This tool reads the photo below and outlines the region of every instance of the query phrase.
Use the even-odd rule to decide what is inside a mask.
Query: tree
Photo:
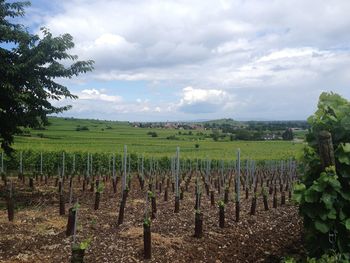
[[[285,140],[293,140],[294,138],[293,130],[291,128],[287,128],[282,134],[282,139]]]
[[[212,137],[214,141],[218,141],[220,136],[220,133],[218,129],[213,129],[212,132],[211,137]]]
[[[30,33],[23,25],[19,24],[13,23],[14,18],[24,16],[24,8],[31,4],[28,2],[17,2],[9,3],[4,0],[0,0],[0,51],[0,137],[1,147],[8,154],[14,150],[11,147],[16,133],[21,133],[21,128],[25,127],[34,128],[40,127],[48,124],[47,114],[64,112],[72,107],[70,105],[59,107],[55,107],[50,103],[54,100],[59,100],[63,98],[77,99],[77,96],[71,94],[68,88],[54,81],[57,78],[71,78],[78,75],[93,70],[93,60],[83,61],[78,61],[78,56],[67,53],[68,50],[74,47],[72,35],[64,34],[54,38],[47,28],[42,28],[43,37]],[[65,66],[68,61],[72,61],[71,65]],[[64,61],[65,65],[59,62]]]

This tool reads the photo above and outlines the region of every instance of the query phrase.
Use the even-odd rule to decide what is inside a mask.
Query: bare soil
[[[174,214],[174,194],[169,188],[169,201],[164,202],[164,184],[162,193],[156,190],[157,204],[157,216],[151,223],[152,239],[152,259],[145,262],[278,262],[287,254],[303,253],[301,236],[302,230],[302,221],[298,214],[298,208],[289,202],[288,195],[286,205],[280,207],[280,193],[277,210],[272,208],[272,195],[269,198],[270,211],[264,211],[262,195],[258,196],[256,215],[250,216],[251,194],[248,200],[242,194],[241,201],[241,217],[239,222],[235,222],[235,205],[231,199],[225,208],[226,221],[223,229],[219,228],[219,207],[210,205],[210,197],[203,193],[201,210],[203,214],[203,237],[199,239],[194,238],[194,205],[195,201],[194,190],[194,182],[184,194],[184,199],[180,201],[180,210],[179,214]],[[8,222],[4,195],[5,187],[1,185],[0,218],[0,262],[16,263],[21,262],[70,262],[72,237],[66,237],[65,232],[69,205],[66,203],[66,216],[59,216],[59,207],[58,192],[53,179],[49,180],[48,185],[35,181],[35,191],[29,190],[28,181],[24,184],[13,177],[17,209],[14,222]],[[136,177],[132,182],[126,205],[124,222],[120,227],[116,224],[118,217],[119,205],[121,197],[120,182],[118,182],[118,192],[114,195],[111,181],[106,181],[105,190],[101,197],[100,210],[94,210],[94,202],[95,194],[89,190],[90,186],[82,193],[82,182],[75,181],[74,197],[78,199],[81,206],[78,212],[78,223],[77,240],[82,241],[90,237],[92,241],[85,254],[85,262],[143,262],[143,216],[145,209],[145,202],[146,190],[141,191]],[[65,182],[65,196],[68,201],[68,180]],[[214,201],[218,202],[218,193],[216,192]]]

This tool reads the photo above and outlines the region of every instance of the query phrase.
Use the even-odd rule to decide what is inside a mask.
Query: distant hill
[[[225,124],[229,125],[238,126],[242,125],[242,122],[237,121],[230,118],[222,118],[224,119],[220,119],[205,121],[199,123],[206,124],[210,124],[210,125],[214,124],[221,125]]]
[[[231,129],[229,130],[236,129],[243,129],[249,126],[248,125],[248,124],[244,122],[231,119],[232,118],[225,118],[221,119],[211,120],[199,123],[201,125],[205,128],[208,129],[218,129],[226,130],[227,133],[227,128]]]

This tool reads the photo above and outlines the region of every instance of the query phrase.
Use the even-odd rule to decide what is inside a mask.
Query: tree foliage
[[[72,36],[68,34],[64,34],[57,37],[53,36],[47,28],[41,28],[42,38],[35,34],[31,34],[23,25],[13,22],[15,18],[24,16],[24,8],[31,4],[28,2],[16,2],[10,3],[3,0],[0,0],[0,91],[0,133],[1,147],[9,154],[12,150],[11,146],[14,134],[21,132],[21,127],[30,127],[34,128],[48,124],[47,115],[62,112],[68,110],[70,106],[57,107],[52,105],[52,101],[64,98],[76,99],[78,97],[72,94],[67,88],[54,80],[58,78],[71,78],[81,73],[85,73],[93,69],[93,61],[77,61],[78,57],[67,52],[74,47]],[[73,61],[70,65],[66,66],[68,61]]]
[[[293,130],[291,128],[287,128],[283,133],[282,135],[282,139],[285,140],[292,140],[294,139]]]
[[[350,102],[336,94],[330,93],[322,93],[319,100],[317,111],[308,120],[311,126],[307,135],[308,146],[304,149],[304,158],[305,170],[300,184],[296,185],[294,191],[294,198],[300,205],[300,212],[304,219],[304,223],[306,239],[310,254],[318,257],[330,250],[334,250],[341,253],[350,253]],[[332,137],[334,149],[335,165],[322,170],[318,144],[318,137],[320,132],[324,130],[330,132]]]

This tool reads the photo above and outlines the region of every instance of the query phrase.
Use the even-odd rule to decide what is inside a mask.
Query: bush
[[[334,248],[337,253],[350,253],[350,103],[339,95],[331,93],[322,93],[319,100],[317,111],[307,120],[311,126],[306,137],[308,145],[305,147],[303,160],[305,169],[300,184],[295,185],[294,190],[294,200],[299,203],[300,214],[304,217],[305,238],[310,255],[318,257]],[[321,131],[327,131],[331,133],[334,149],[334,158],[335,166],[330,166],[323,169],[318,143],[318,139]]]
[[[86,126],[77,126],[76,129],[76,131],[87,131],[90,129]]]
[[[292,129],[290,128],[286,129],[282,134],[282,139],[285,140],[292,140],[294,139],[294,135]]]
[[[155,132],[151,131],[146,134],[149,135],[152,137],[158,137],[158,134]]]
[[[212,134],[209,135],[213,138],[214,141],[218,141],[220,136],[220,134],[219,130],[215,129],[213,131],[212,129]]]
[[[178,140],[180,139],[175,136],[175,135],[171,135],[167,137],[166,138],[166,139],[171,140]]]

